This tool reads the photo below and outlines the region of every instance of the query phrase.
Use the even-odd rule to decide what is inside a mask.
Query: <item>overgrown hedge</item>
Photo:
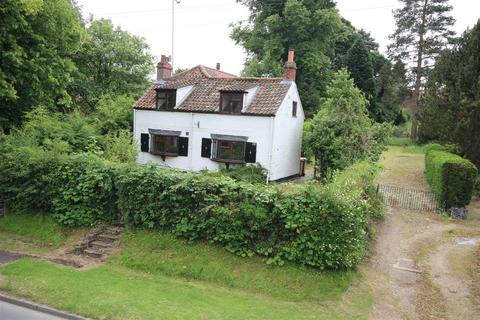
[[[365,163],[357,165],[334,177],[332,182],[324,186],[313,184],[294,188],[287,192],[275,186],[256,185],[235,181],[229,178],[167,170],[151,165],[114,165],[87,154],[64,157],[56,157],[43,152],[35,152],[19,148],[0,155],[0,196],[9,200],[12,204],[36,212],[40,211],[51,213],[58,222],[67,226],[89,225],[98,220],[123,221],[138,227],[163,229],[189,240],[202,240],[221,245],[233,253],[244,256],[258,255],[266,257],[268,262],[282,264],[286,260],[318,268],[341,269],[354,267],[364,255],[368,240],[368,226],[371,219],[382,213],[382,206],[376,194],[373,182],[375,169]]]
[[[457,147],[450,145],[444,146],[436,144],[427,146],[425,161],[425,172],[427,180],[441,205],[447,208],[454,207],[464,207],[470,203],[474,189],[474,187],[477,177],[478,171],[474,164],[458,155],[462,151]]]

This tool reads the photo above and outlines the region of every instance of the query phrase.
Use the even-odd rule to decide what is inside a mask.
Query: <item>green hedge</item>
[[[323,186],[312,184],[296,187],[286,193],[276,186],[258,185],[236,181],[231,178],[180,172],[151,165],[125,164],[112,164],[87,154],[64,157],[56,157],[44,152],[36,153],[29,150],[16,149],[0,156],[0,196],[9,200],[13,204],[34,211],[50,212],[58,222],[67,226],[90,225],[98,220],[121,221],[142,228],[156,228],[166,230],[190,241],[201,240],[221,245],[231,252],[243,256],[259,255],[265,257],[268,262],[280,264],[289,261],[318,268],[339,269],[350,268],[356,265],[364,255],[368,241],[368,223],[382,212],[381,202],[375,192],[374,181],[375,171],[370,165],[363,163],[350,168],[334,177],[331,183]]]
[[[441,205],[447,208],[454,207],[463,207],[469,204],[471,200],[478,171],[476,167],[468,160],[463,158],[456,154],[450,152],[460,152],[454,147],[450,146],[430,145],[427,149],[425,160],[425,172],[427,180]]]

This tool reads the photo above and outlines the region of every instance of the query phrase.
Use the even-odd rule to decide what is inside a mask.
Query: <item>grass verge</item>
[[[13,212],[8,214],[0,219],[0,249],[6,250],[21,251],[40,253],[62,246],[67,240],[69,232],[61,227],[50,217],[43,215],[32,215],[24,213],[17,213]]]
[[[295,303],[262,295],[196,282],[185,281],[160,275],[134,271],[124,268],[107,265],[98,268],[80,272],[71,268],[52,264],[47,262],[24,258],[14,263],[0,267],[0,272],[6,279],[0,283],[1,290],[75,313],[98,319],[367,319],[372,301],[369,292],[361,289],[349,294],[348,301],[317,303],[305,301]]]
[[[147,231],[126,232],[123,238],[121,254],[109,261],[113,264],[152,274],[161,274],[191,280],[200,280],[232,288],[243,289],[251,292],[264,294],[283,299],[295,301],[303,300],[320,301],[339,299],[356,279],[360,277],[356,271],[334,272],[322,272],[314,269],[301,267],[297,265],[288,265],[280,267],[266,265],[265,261],[257,257],[242,258],[229,253],[222,248],[213,245],[200,243],[190,244],[184,242],[167,233],[163,233]]]

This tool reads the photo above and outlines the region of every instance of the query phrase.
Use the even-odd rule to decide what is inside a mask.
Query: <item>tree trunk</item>
[[[424,44],[424,40],[426,17],[426,13],[428,2],[428,0],[424,0],[424,3],[422,13],[422,20],[421,25],[419,29],[419,38],[417,58],[416,77],[414,93],[414,102],[411,109],[412,128],[411,129],[411,139],[416,141],[417,135],[417,129],[418,125],[417,120],[417,114],[418,106],[420,98],[420,93],[422,72],[423,58]]]

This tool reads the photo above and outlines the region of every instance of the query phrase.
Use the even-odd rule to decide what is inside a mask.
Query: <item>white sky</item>
[[[247,7],[237,4],[235,0],[181,0],[181,4],[175,5],[175,47],[174,68],[180,68],[192,67],[199,64],[215,67],[216,62],[221,62],[222,70],[237,74],[241,71],[245,57],[243,49],[235,44],[229,37],[230,31],[229,24],[249,17]],[[109,18],[117,25],[133,34],[144,38],[149,45],[153,55],[158,57],[162,54],[171,55],[171,26],[172,0],[77,0],[85,17],[92,13],[95,19],[102,18]],[[387,37],[394,31],[394,22],[392,14],[392,10],[398,7],[398,1],[392,0],[337,0],[337,6],[342,16],[349,20],[358,28],[362,28],[371,33],[379,44],[381,51],[385,51],[386,46],[389,42]],[[480,17],[480,0],[449,0],[454,7],[453,15],[456,20],[455,31],[461,33],[468,27],[473,26]]]

